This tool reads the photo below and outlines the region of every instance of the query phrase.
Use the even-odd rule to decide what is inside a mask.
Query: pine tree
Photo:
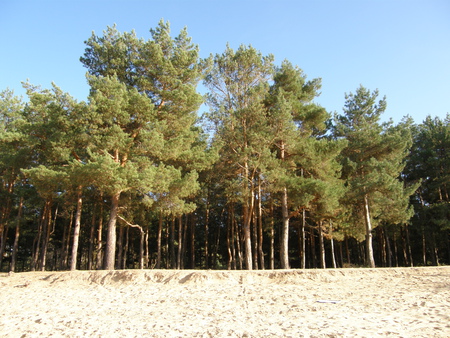
[[[152,40],[136,39],[134,32],[121,34],[114,27],[107,30],[104,37],[99,38],[94,35],[86,42],[87,46],[85,56],[81,60],[91,73],[91,101],[94,108],[91,120],[95,137],[96,151],[95,160],[103,170],[109,170],[111,180],[117,182],[114,189],[109,191],[112,197],[112,204],[108,229],[107,252],[105,266],[109,269],[113,268],[115,225],[121,191],[137,189],[149,199],[156,199],[154,207],[163,206],[168,196],[180,203],[188,194],[179,191],[193,191],[197,175],[196,170],[201,170],[208,162],[208,156],[205,150],[206,143],[201,141],[202,137],[201,130],[194,125],[198,119],[196,113],[202,102],[202,97],[195,89],[202,76],[202,69],[198,55],[198,47],[192,44],[185,28],[176,38],[170,37],[170,25],[161,20],[156,29],[151,29]],[[157,174],[168,180],[167,182],[153,181]],[[186,208],[178,209],[188,213],[192,208],[184,204]],[[151,170],[146,178],[139,173]],[[161,191],[160,187],[165,187],[174,191]],[[154,186],[150,181],[159,182]]]
[[[424,122],[414,128],[414,142],[405,172],[405,178],[408,182],[419,183],[419,187],[411,200],[415,210],[413,224],[422,239],[422,261],[424,265],[428,264],[427,255],[433,264],[439,264],[439,248],[450,248],[449,235],[450,228],[449,195],[450,175],[450,155],[448,150],[450,146],[450,116],[448,113],[445,119],[427,117]]]
[[[391,222],[396,224],[408,221],[411,215],[407,205],[407,199],[412,192],[398,179],[405,165],[405,161],[411,142],[411,136],[408,128],[392,126],[391,122],[380,124],[380,117],[386,108],[386,98],[381,99],[377,104],[378,91],[371,92],[360,85],[355,94],[346,95],[346,101],[343,115],[336,116],[335,137],[344,138],[348,141],[348,146],[342,151],[343,178],[346,182],[348,193],[344,199],[350,215],[350,220],[357,229],[362,220],[365,227],[366,251],[367,264],[371,267],[375,267],[372,239],[372,231],[382,220]],[[386,210],[396,210],[396,213],[387,213]]]
[[[27,142],[27,137],[21,128],[24,123],[23,116],[24,103],[22,102],[22,98],[15,96],[12,90],[6,89],[0,93],[0,205],[0,268],[4,256],[8,233],[8,226],[11,222],[11,218],[14,204],[16,185],[20,185],[21,177],[20,169],[28,164],[31,158],[30,151]],[[11,265],[11,270],[14,271],[15,255],[17,252],[17,248],[15,244]],[[17,221],[16,232],[16,243],[19,236],[18,230],[20,225]]]
[[[280,257],[281,267],[285,269],[289,268],[289,223],[291,218],[307,207],[308,203],[315,197],[310,190],[313,178],[303,174],[308,162],[314,159],[313,153],[317,151],[316,146],[323,143],[318,143],[314,133],[325,128],[325,122],[328,117],[325,109],[314,103],[313,99],[319,95],[320,79],[315,79],[311,81],[306,81],[306,76],[298,67],[294,67],[291,63],[285,60],[274,76],[274,83],[270,89],[270,93],[265,101],[268,108],[268,118],[271,128],[272,142],[278,162],[272,170],[272,180],[276,185],[281,195],[282,223]],[[312,168],[320,163],[312,163],[308,166]]]
[[[212,111],[209,117],[214,125],[216,133],[215,137],[217,142],[223,146],[219,155],[229,166],[227,177],[229,183],[224,188],[231,194],[235,195],[242,206],[242,225],[245,247],[245,265],[248,270],[253,270],[253,261],[251,231],[252,216],[255,206],[255,181],[265,157],[269,156],[269,144],[267,140],[268,129],[265,109],[263,104],[268,88],[268,82],[273,71],[273,56],[264,56],[252,47],[241,46],[235,51],[228,46],[224,53],[215,55],[212,60],[212,67],[205,80],[205,84],[210,90],[207,99]]]

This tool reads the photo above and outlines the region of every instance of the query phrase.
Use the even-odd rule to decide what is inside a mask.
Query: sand
[[[450,267],[427,267],[423,268],[294,270],[256,271],[131,270],[113,271],[38,272],[0,274],[0,337],[379,337],[450,337]]]

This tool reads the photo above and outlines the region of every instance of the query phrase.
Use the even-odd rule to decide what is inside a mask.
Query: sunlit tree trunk
[[[115,266],[116,241],[116,227],[120,195],[121,195],[120,191],[112,196],[109,221],[107,227],[107,232],[106,245],[103,270],[114,270]]]
[[[76,270],[77,259],[79,240],[81,224],[82,201],[82,188],[80,185],[77,189],[77,203],[75,219],[74,230],[73,240],[72,251],[70,269],[72,271]]]
[[[364,214],[366,229],[366,256],[368,266],[374,269],[375,265],[372,240],[372,226],[370,213],[369,206],[368,196],[366,193],[364,196]]]

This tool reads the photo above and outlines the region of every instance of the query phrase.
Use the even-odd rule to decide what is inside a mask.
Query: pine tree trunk
[[[313,228],[310,228],[310,237],[311,257],[311,261],[310,266],[312,266],[312,268],[317,268],[317,264],[316,249],[316,242]]]
[[[169,244],[170,256],[170,263],[169,268],[174,268],[176,267],[176,263],[175,244],[175,219],[176,218],[172,217],[170,224]]]
[[[251,224],[252,224],[252,233],[253,239],[252,237],[253,247],[253,265],[254,269],[258,270],[258,257],[259,251],[258,246],[259,248],[258,241],[258,221],[256,217],[256,208],[253,209],[252,218],[253,220]]]
[[[335,252],[335,248],[333,234],[333,229],[332,222],[330,219],[330,236],[331,254],[332,266],[333,268],[337,268]]]
[[[94,253],[95,235],[96,217],[96,213],[97,205],[95,204],[93,209],[92,216],[90,231],[89,241],[88,264],[88,270],[92,270],[94,265]]]
[[[122,194],[119,192],[112,196],[112,198],[110,211],[110,215],[107,227],[106,250],[105,249],[104,263],[103,270],[114,270],[115,266],[116,241],[116,227],[120,195]]]
[[[241,235],[242,230],[237,224],[235,221],[236,245],[237,253],[239,266],[239,270],[242,270],[244,267],[244,261],[242,248],[243,246],[242,233]]]
[[[232,268],[233,259],[233,255],[231,247],[231,244],[233,236],[232,226],[231,217],[227,217],[226,225],[227,227],[227,234],[226,241],[228,258],[227,261],[227,270],[231,270]]]
[[[121,265],[122,269],[126,269],[127,267],[127,262],[129,243],[129,236],[130,226],[127,226],[125,232],[125,239],[122,256],[122,261]],[[140,251],[140,255],[142,255],[142,251]],[[143,249],[142,246],[141,249]],[[142,231],[141,228],[140,230]]]
[[[80,185],[77,189],[77,206],[75,219],[74,230],[71,261],[70,268],[71,272],[72,271],[76,270],[77,257],[78,251],[80,232],[81,224],[82,200],[82,188]]]
[[[319,224],[318,229],[319,227],[319,235],[320,253],[320,266],[323,270],[324,269],[326,268],[325,255],[324,239],[323,232],[322,221],[320,221]]]
[[[147,226],[145,230],[144,243],[144,268],[148,268],[149,266],[149,261],[150,257],[149,250],[149,230]]]
[[[103,210],[104,212],[103,205],[103,193],[101,193],[100,196],[100,203],[99,218],[98,222],[97,239],[96,255],[97,265],[97,269],[101,269],[103,264],[102,265],[103,259]]]
[[[121,269],[123,268],[122,264],[123,260],[123,252],[124,232],[125,228],[122,226],[120,226],[119,229],[119,236],[116,247],[117,247],[117,264],[116,269]]]
[[[191,269],[195,269],[196,265],[195,259],[196,261],[195,248],[195,231],[196,219],[194,214],[192,214],[191,221],[191,234],[190,238],[191,254]]]
[[[245,256],[245,266],[247,270],[253,270],[252,254],[252,250],[251,231],[250,226],[251,218],[251,214],[249,206],[245,206],[244,209],[244,218],[243,233],[244,237],[245,253],[244,258]]]
[[[287,190],[285,187],[282,192],[281,204],[282,212],[282,224],[280,236],[280,263],[282,269],[290,269],[289,262],[289,250],[288,246],[289,238],[289,224],[288,201]]]
[[[145,232],[144,232],[141,227],[140,232],[140,237],[139,256],[139,269],[144,269],[144,256],[145,238]],[[127,233],[127,237],[128,239],[128,235]]]
[[[183,233],[182,248],[183,248],[182,252],[180,265],[180,269],[185,269],[186,256],[187,250],[187,238],[188,228],[189,222],[188,224],[189,218],[189,214],[186,214],[185,217],[184,229]]]
[[[181,269],[181,260],[183,248],[183,232],[184,234],[183,227],[182,217],[180,214],[178,217],[178,246],[177,257],[177,261],[176,265],[177,269]]]
[[[18,215],[16,220],[15,237],[13,247],[11,262],[10,271],[14,272],[16,268],[17,256],[19,244],[20,232],[20,226],[22,221],[24,197],[22,195],[19,202],[18,211]]]
[[[346,254],[347,264],[349,265],[351,264],[350,253],[348,242],[348,237],[349,236],[345,235],[345,244]]]
[[[425,230],[423,226],[422,228],[422,257],[423,265],[426,266],[427,264],[426,249],[427,251],[426,241]]]
[[[213,252],[213,257],[212,268],[216,268],[217,266],[217,262],[218,250],[219,248],[221,235],[220,234],[221,227],[217,227],[217,229],[215,237]]]
[[[273,270],[275,269],[275,249],[274,245],[275,243],[275,230],[274,217],[273,202],[271,198],[270,207],[270,249],[269,253],[270,265],[270,269]]]
[[[40,254],[39,266],[41,271],[45,271],[46,265],[48,248],[51,230],[51,223],[52,225],[51,218],[51,205],[52,203],[50,199],[46,200],[44,211],[45,210],[44,214],[43,235],[43,239]]]
[[[10,216],[11,212],[12,197],[11,197],[14,189],[15,179],[7,184],[7,188],[8,196],[6,202],[2,207],[2,211],[0,219],[0,268],[1,268],[5,251],[8,234],[8,220]]]
[[[238,234],[236,223],[235,216],[234,204],[232,204],[230,208],[230,212],[231,232],[231,239],[232,261],[232,269],[235,270],[237,269],[238,260],[237,256],[238,254],[238,250],[236,247],[236,242],[237,244],[236,238]]]
[[[387,259],[388,267],[392,267],[392,252],[389,237],[387,232],[385,230],[385,236],[387,252]]]
[[[387,263],[386,250],[386,243],[384,233],[382,226],[380,226],[377,228],[378,234],[378,239],[380,254],[381,266],[386,267]]]
[[[301,263],[300,265],[301,269],[306,269],[306,234],[305,230],[306,224],[306,211],[303,207],[302,214],[302,219],[300,232],[301,238],[300,253],[301,251]]]
[[[259,184],[258,187],[258,240],[258,251],[259,255],[260,269],[264,270],[265,268],[265,263],[263,247],[263,222],[262,203],[261,188],[261,184]]]
[[[160,212],[159,217],[158,225],[157,240],[157,255],[156,268],[159,269],[161,268],[161,263],[162,239],[162,233],[163,217],[162,212]]]
[[[397,243],[396,234],[394,231],[393,238],[394,249],[395,267],[398,267],[399,266],[398,259],[398,248]]]
[[[204,257],[205,263],[205,268],[208,269],[209,267],[209,198],[207,197],[206,209],[205,214],[205,246],[204,251],[205,259]]]
[[[243,206],[243,229],[245,252],[245,266],[247,270],[253,270],[253,263],[251,231],[251,224],[254,204],[254,200],[253,179],[250,177],[248,163],[249,162],[245,161],[244,166],[244,195],[246,199]],[[251,187],[248,187],[250,183]]]
[[[406,242],[408,255],[409,257],[409,266],[412,267],[414,266],[413,260],[411,247],[410,240],[409,229],[408,225],[405,225]]]
[[[371,268],[375,268],[375,263],[373,251],[372,234],[372,226],[370,213],[369,206],[368,196],[366,193],[364,196],[364,213],[366,229],[366,255],[367,263]]]

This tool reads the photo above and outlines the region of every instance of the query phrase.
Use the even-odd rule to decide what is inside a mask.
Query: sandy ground
[[[450,267],[429,267],[424,268],[307,270],[243,271],[183,271],[149,270],[52,272],[35,272],[0,275],[0,337],[269,337],[450,337]]]

